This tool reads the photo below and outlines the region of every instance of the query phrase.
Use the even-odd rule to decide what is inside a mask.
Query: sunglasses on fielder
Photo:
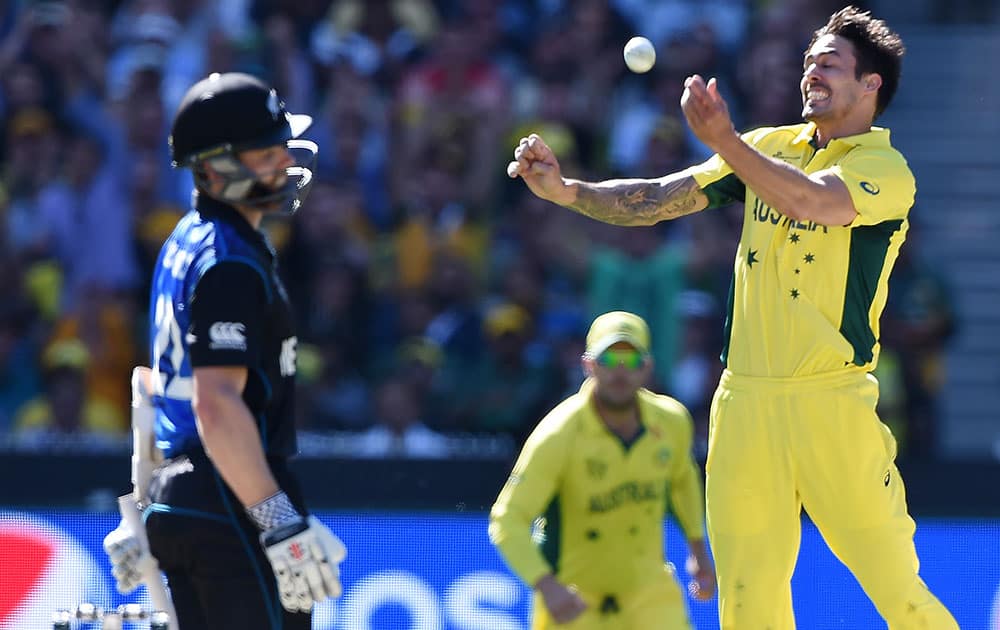
[[[632,349],[626,350],[612,350],[608,349],[601,353],[595,358],[595,362],[600,366],[606,368],[624,367],[629,370],[638,370],[644,365],[646,358],[645,354],[637,350]]]

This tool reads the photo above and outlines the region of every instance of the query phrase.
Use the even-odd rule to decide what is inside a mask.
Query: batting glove
[[[346,556],[346,549],[340,540],[313,515],[305,519],[301,519],[262,533],[260,539],[276,577],[280,599],[284,608],[291,612],[309,612],[314,602],[320,602],[327,598],[335,598],[341,595],[342,589],[339,578],[339,565]]]
[[[249,508],[248,513],[261,529],[260,540],[274,572],[282,607],[291,612],[309,612],[314,604],[329,598],[339,597],[342,592],[339,576],[339,565],[346,556],[346,549],[341,541],[313,515],[305,518],[292,508],[285,493],[279,493]]]
[[[115,579],[118,592],[122,594],[128,594],[137,588],[143,581],[143,570],[148,563],[155,562],[149,551],[147,543],[128,526],[123,520],[116,529],[112,531],[104,538],[103,546],[112,566],[112,573]]]

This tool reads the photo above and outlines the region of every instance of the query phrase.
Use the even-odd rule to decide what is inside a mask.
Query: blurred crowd
[[[167,136],[173,113],[187,86],[212,71],[248,71],[274,83],[291,111],[311,113],[316,121],[307,136],[320,143],[317,181],[299,213],[265,223],[299,316],[299,423],[302,430],[351,432],[361,456],[448,457],[448,436],[492,434],[520,441],[546,410],[580,385],[583,338],[592,316],[614,308],[637,312],[651,324],[656,364],[654,389],[677,397],[693,412],[704,449],[708,407],[720,370],[721,329],[743,209],[734,206],[647,228],[611,228],[535,199],[504,171],[518,137],[541,132],[574,178],[656,177],[709,156],[685,125],[678,105],[684,76],[695,72],[718,77],[739,128],[799,121],[801,54],[814,29],[843,3],[815,0],[12,0],[0,12],[0,423],[0,432],[16,443],[37,445],[71,436],[85,444],[127,437],[128,377],[134,363],[147,363],[148,281],[160,245],[190,201],[190,176],[169,165]],[[883,405],[906,451],[932,454],[941,350],[954,325],[946,284],[908,254],[896,273],[887,318]],[[658,64],[644,76],[627,72],[621,47],[635,33],[650,37],[658,50]]]

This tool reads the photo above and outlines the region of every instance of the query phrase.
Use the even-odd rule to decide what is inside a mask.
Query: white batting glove
[[[103,547],[112,565],[112,573],[115,579],[118,592],[122,594],[128,594],[137,588],[143,581],[143,570],[146,564],[154,561],[148,549],[148,544],[129,527],[127,523],[123,520],[116,529],[112,531],[104,538]]]
[[[274,572],[281,602],[284,608],[291,612],[309,612],[314,604],[329,598],[339,597],[342,591],[339,576],[339,565],[346,556],[346,549],[340,540],[314,516],[304,518],[293,506],[285,493],[278,493],[248,508],[247,513],[261,531],[260,540]]]
[[[346,556],[346,549],[340,540],[313,515],[261,533],[260,539],[276,577],[280,599],[284,608],[291,612],[309,612],[314,604],[329,598],[339,597],[342,592],[339,576],[339,565]]]

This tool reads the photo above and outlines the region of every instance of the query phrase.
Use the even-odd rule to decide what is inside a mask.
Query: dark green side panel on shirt
[[[734,174],[730,174],[706,186],[702,190],[708,198],[710,209],[738,202],[745,202],[746,188],[743,182]],[[732,327],[735,285],[735,277],[733,277],[729,292],[723,338],[723,347],[720,357],[724,367],[727,363],[730,338]]]
[[[708,197],[709,205],[709,209],[726,205],[737,202],[744,202],[746,189],[744,183],[734,174],[730,174],[702,188],[703,193]]]
[[[844,307],[840,332],[851,344],[854,350],[853,364],[863,366],[871,361],[876,340],[869,319],[869,313],[878,288],[878,282],[884,267],[892,236],[901,228],[902,220],[890,220],[875,225],[852,228]]]
[[[561,510],[558,495],[553,498],[545,512],[545,535],[541,547],[542,554],[552,568],[554,574],[558,573],[561,554]]]

